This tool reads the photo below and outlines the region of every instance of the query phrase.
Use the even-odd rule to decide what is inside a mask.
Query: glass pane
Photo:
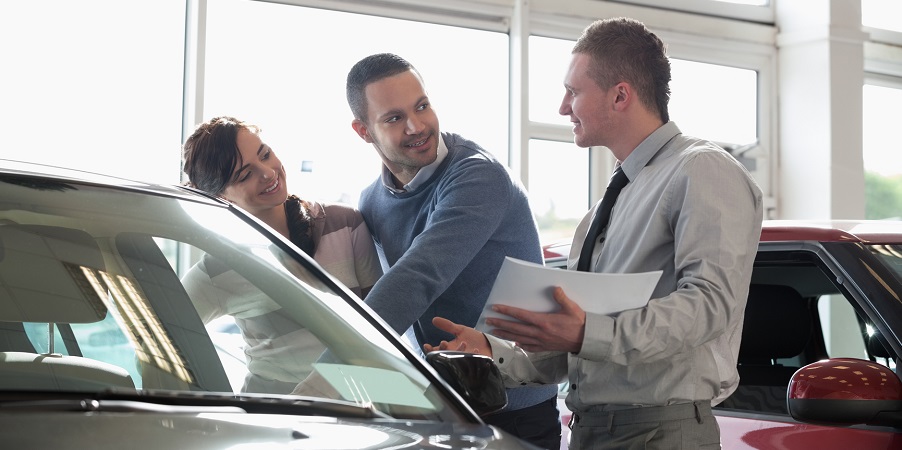
[[[822,331],[827,353],[831,358],[843,357],[864,359],[868,358],[863,335],[859,331],[859,319],[854,308],[843,295],[823,295],[817,301],[819,315],[825,326]]]
[[[721,143],[727,143],[739,145],[750,144],[757,141],[757,72],[752,70],[702,63],[671,58],[672,80],[670,85],[672,93],[669,108],[671,119],[676,122],[684,134],[691,135]]]
[[[3,81],[0,85],[0,123],[15,124],[14,132],[6,133],[0,157],[38,162],[151,181],[178,183],[180,179],[180,155],[185,9],[185,0],[134,1],[100,0],[71,1],[67,0],[19,1],[0,2],[0,58],[3,62]]]
[[[867,219],[902,218],[902,160],[899,156],[902,152],[902,146],[896,136],[896,129],[902,120],[902,112],[898,107],[902,102],[902,89],[865,84],[863,90],[863,152],[866,196],[865,213]]]
[[[142,382],[140,362],[133,344],[119,327],[112,314],[98,322],[83,324],[71,324],[72,330],[84,357],[112,363],[127,370],[136,386],[140,386]]]
[[[423,74],[433,106],[439,114],[442,131],[455,132],[478,143],[504,162],[508,162],[508,35],[501,33],[261,2],[222,0],[209,3],[208,44],[204,111],[205,119],[218,115],[233,115],[262,126],[264,139],[276,152],[285,165],[291,182],[290,191],[302,197],[356,204],[360,190],[376,178],[381,164],[373,147],[363,142],[350,127],[352,118],[345,98],[345,83],[348,70],[360,59],[372,53],[393,52],[407,59]]]
[[[573,143],[542,140],[529,140],[529,198],[539,225],[540,237],[543,245],[571,240],[577,224],[587,212],[589,207],[589,153],[587,149],[576,147]]]
[[[568,116],[561,116],[558,112],[565,92],[563,83],[570,60],[574,41],[534,36],[529,37],[529,120],[536,122],[548,123],[571,126]]]
[[[757,139],[757,71],[671,58],[672,74],[671,88],[672,94],[669,106],[670,115],[684,133],[723,143],[739,145],[754,143]],[[569,62],[573,41],[532,36],[530,40],[529,73],[530,121],[564,125],[570,125],[568,118],[557,114],[564,94],[563,81]]]
[[[863,92],[863,117],[864,165],[866,170],[875,172],[885,175],[902,175],[902,146],[897,138],[898,133],[897,128],[902,121],[902,110],[898,109],[902,101],[902,89],[898,89],[872,85],[865,85]]]
[[[902,32],[902,3],[897,0],[862,0],[861,4],[862,12],[862,23],[864,26]]]
[[[460,421],[460,410],[430,379],[397,337],[374,326],[375,318],[357,307],[359,299],[330,280],[320,266],[270,233],[255,229],[242,211],[218,206],[180,191],[148,193],[39,176],[13,176],[0,174],[0,251],[0,273],[4,294],[0,296],[0,339],[5,358],[0,358],[0,390],[78,391],[91,395],[115,386],[123,393],[143,391],[150,397],[157,390],[204,392],[205,399],[229,399],[238,393],[262,394],[268,403],[282,395],[308,395],[320,400],[338,400],[372,408],[371,413],[412,420]],[[179,245],[202,255],[199,261],[179,274],[163,253]],[[234,326],[218,318],[231,316]],[[46,358],[47,353],[67,355]],[[241,399],[253,406],[254,399]]]

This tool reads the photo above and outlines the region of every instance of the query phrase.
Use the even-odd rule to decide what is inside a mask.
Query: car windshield
[[[204,398],[240,399],[244,402],[310,399],[370,409],[378,415],[412,419],[459,420],[462,414],[435,385],[412,352],[402,351],[403,342],[373,325],[365,307],[350,298],[350,292],[331,281],[317,264],[298,256],[287,241],[269,239],[242,212],[185,192],[181,198],[133,189],[112,188],[91,184],[0,174],[0,390],[9,393],[131,393],[147,397],[205,392]]]

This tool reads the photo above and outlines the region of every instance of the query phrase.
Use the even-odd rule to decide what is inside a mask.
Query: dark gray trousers
[[[653,407],[603,408],[593,411],[574,413],[570,423],[571,432],[570,443],[570,450],[595,449],[619,449],[690,450],[700,449],[709,450],[720,449],[720,431],[716,420],[712,413],[709,400],[699,402]]]

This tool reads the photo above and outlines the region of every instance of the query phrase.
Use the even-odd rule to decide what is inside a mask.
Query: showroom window
[[[0,86],[0,121],[7,126],[0,158],[30,161],[149,181],[175,183],[179,181],[184,36],[186,0],[125,1],[113,0],[41,0],[7,0],[0,7],[0,56],[3,62],[3,77]]]
[[[865,217],[869,219],[902,219],[902,160],[897,128],[902,121],[902,111],[898,108],[902,101],[902,82],[894,87],[889,82],[877,84],[873,82],[864,85],[863,94],[863,155],[865,174]]]
[[[862,24],[867,27],[875,28],[898,32],[902,32],[902,3],[897,0],[861,0]]]
[[[672,93],[669,108],[671,119],[677,122],[683,132],[728,145],[737,146],[753,144],[758,138],[757,106],[758,90],[757,72],[753,70],[671,58],[672,81],[670,85]],[[558,114],[564,92],[563,81],[569,62],[573,41],[532,36],[530,40],[530,101],[529,112],[531,121],[552,124],[570,126],[569,118]]]
[[[529,167],[530,200],[540,231],[543,244],[551,244],[564,241],[568,242],[572,239],[574,230],[587,211],[589,204],[589,154],[585,149],[576,147],[572,142],[567,142],[533,139],[529,141],[530,162]]]
[[[902,160],[899,156],[901,149],[895,131],[902,118],[898,105],[902,104],[902,64],[886,56],[898,52],[902,41],[902,2],[896,0],[862,0],[862,23],[871,40],[865,48],[866,68],[862,107],[863,113],[862,146],[865,175],[865,217],[869,219],[902,219]]]
[[[571,57],[571,51],[574,44],[572,40],[557,39],[538,36],[530,36],[529,41],[529,121],[565,126],[569,128],[571,124],[569,118],[558,113],[565,91],[563,83]]]
[[[478,143],[506,164],[508,160],[509,100],[508,35],[501,32],[262,2],[219,0],[208,3],[206,63],[203,91],[205,120],[218,115],[232,115],[262,126],[264,141],[271,145],[288,170],[289,191],[303,197],[356,204],[360,190],[377,178],[381,165],[375,150],[352,131],[350,114],[345,95],[345,82],[348,70],[363,57],[378,52],[394,52],[411,62],[424,77],[430,100],[439,117],[442,131],[457,133]]]
[[[714,141],[728,147],[746,146],[754,144],[758,138],[757,107],[758,89],[757,72],[753,70],[677,59],[672,59],[671,99],[669,108],[671,119],[677,123],[683,133]]]

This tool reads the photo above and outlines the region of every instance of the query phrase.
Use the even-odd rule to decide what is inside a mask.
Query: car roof
[[[764,220],[762,226],[760,242],[810,241],[815,242],[854,242],[866,244],[902,244],[902,221],[896,220]],[[548,244],[543,246],[544,258],[565,258],[569,254],[571,241],[568,239]]]
[[[9,175],[63,182],[73,182],[138,191],[160,195],[190,199],[196,201],[200,201],[224,204],[224,202],[199,190],[182,186],[160,184],[139,181],[102,174],[35,163],[0,158],[0,173]]]
[[[761,242],[796,241],[841,242],[854,242],[874,244],[891,244],[902,243],[902,221],[892,220],[825,220],[821,221],[811,220],[765,220],[762,227]]]

